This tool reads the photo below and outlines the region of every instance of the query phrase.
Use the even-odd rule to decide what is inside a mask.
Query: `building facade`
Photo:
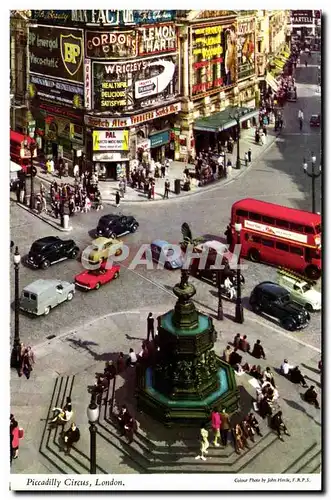
[[[291,34],[291,38],[293,43],[306,43],[308,47],[313,42],[313,45],[318,44],[317,45],[320,50],[321,19],[321,10],[291,10],[290,15],[288,21],[288,28]]]
[[[54,16],[39,17],[53,11],[34,11],[33,16],[38,22],[30,31],[30,90],[33,110],[44,138],[46,152],[56,156],[73,151],[73,156],[85,160],[89,166],[103,167],[107,178],[115,179],[129,171],[130,159],[147,154],[157,160],[167,157],[174,157],[174,127],[176,116],[181,109],[180,94],[180,76],[178,58],[178,38],[173,11],[136,11],[84,10],[56,12],[58,25],[54,26]]]
[[[65,156],[89,168],[100,166],[106,173],[106,177],[114,179],[129,171],[131,159],[145,155],[160,160],[166,157],[178,160],[186,160],[208,145],[215,145],[218,136],[234,125],[228,114],[239,109],[242,114],[240,120],[244,127],[250,126],[258,111],[261,87],[272,70],[275,58],[287,59],[286,35],[288,11],[168,11],[96,10],[31,11],[31,21],[25,43],[28,52],[22,52],[27,62],[27,102],[30,113],[26,119],[35,122],[35,133],[41,148],[46,155]],[[12,76],[17,73],[18,62],[10,64]],[[220,121],[222,126],[208,125],[208,120]]]

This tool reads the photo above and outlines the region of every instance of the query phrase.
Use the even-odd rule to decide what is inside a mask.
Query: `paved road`
[[[316,66],[298,68],[296,78],[298,89],[298,101],[287,105],[284,110],[286,127],[283,133],[251,170],[223,188],[218,186],[207,192],[178,200],[154,203],[126,205],[121,210],[126,214],[132,213],[141,222],[138,233],[123,238],[131,246],[131,256],[143,244],[159,237],[176,243],[181,237],[180,228],[183,221],[187,221],[196,235],[207,234],[218,237],[222,236],[230,216],[231,205],[237,200],[248,196],[298,208],[310,209],[310,181],[302,170],[302,158],[314,150],[319,162],[321,137],[319,130],[309,128],[308,121],[310,114],[320,112],[320,99],[314,92]],[[60,331],[74,329],[86,321],[108,313],[137,308],[149,303],[152,311],[155,305],[166,300],[172,300],[170,288],[177,282],[179,273],[146,269],[140,266],[135,272],[123,268],[119,281],[106,285],[100,292],[78,293],[71,304],[66,303],[53,310],[49,317],[32,319],[21,315],[21,339],[35,344],[41,342],[49,335],[56,334]],[[28,252],[31,242],[38,237],[55,234],[55,230],[13,204],[11,208],[12,239],[18,244],[22,254]],[[54,277],[70,280],[81,269],[80,262],[68,261],[57,264],[45,272],[21,268],[21,286],[25,285],[41,276]],[[90,243],[89,231],[95,227],[100,213],[92,212],[73,218],[74,229],[69,237],[75,238],[82,249]],[[275,277],[275,270],[262,264],[254,264],[246,261],[247,267],[245,274],[247,281],[244,293],[247,297],[253,286],[267,278]],[[320,347],[320,314],[313,315],[310,327],[296,334],[297,338],[316,347]],[[198,284],[198,300],[215,310],[216,300],[211,291],[211,286]],[[306,122],[302,133],[298,131],[297,112],[301,106],[304,111]],[[316,194],[320,189],[319,179],[316,186]],[[317,203],[321,199],[317,193]]]
[[[179,280],[179,273],[146,269],[141,267],[134,271],[123,267],[120,279],[96,292],[84,293],[78,292],[72,302],[61,305],[46,318],[31,318],[21,315],[21,339],[35,346],[38,361],[30,381],[13,376],[11,382],[12,410],[27,433],[19,460],[13,464],[12,473],[59,472],[53,464],[38,452],[43,427],[56,376],[76,374],[73,395],[77,422],[83,435],[79,447],[83,453],[88,449],[88,427],[85,420],[85,410],[88,400],[86,385],[93,380],[94,372],[101,368],[100,363],[122,350],[126,352],[130,346],[138,350],[144,334],[147,311],[161,313],[174,305],[171,287]],[[192,197],[161,203],[126,205],[122,212],[135,214],[140,223],[140,229],[136,234],[123,237],[134,250],[159,236],[175,243],[181,238],[180,227],[185,220],[190,224],[195,234],[222,236],[229,219],[231,206],[234,201],[249,196],[299,208],[310,209],[310,185],[302,170],[302,157],[313,150],[319,160],[320,152],[320,131],[310,129],[306,124],[302,133],[298,132],[297,111],[302,106],[307,120],[310,114],[320,112],[320,100],[314,91],[315,72],[316,67],[297,69],[298,102],[285,107],[286,128],[279,139],[250,171],[225,187],[217,186],[211,190]],[[218,354],[237,331],[247,335],[251,343],[260,338],[267,353],[267,362],[274,370],[285,357],[290,357],[290,362],[300,364],[311,381],[318,384],[316,365],[320,358],[321,340],[321,314],[314,314],[310,326],[303,331],[290,334],[271,322],[245,310],[245,323],[241,325],[233,324],[234,305],[224,301],[226,319],[215,324],[220,336],[215,347]],[[290,445],[279,443],[257,456],[248,466],[247,472],[282,472],[314,442],[320,443],[320,413],[302,402],[299,389],[281,377],[276,377],[281,397],[280,403],[293,435]],[[11,237],[19,247],[23,255],[28,252],[31,242],[38,237],[60,233],[13,203],[11,207]],[[135,468],[120,451],[98,438],[98,465],[108,472],[135,472]],[[46,271],[34,271],[21,266],[21,287],[41,276],[71,280],[82,267],[76,260],[57,264]],[[94,228],[100,214],[92,212],[74,219],[74,228],[69,237],[74,237],[83,249],[90,241],[89,230]],[[265,265],[247,262],[245,298],[256,283],[275,275],[275,270]],[[217,300],[211,286],[193,280],[197,288],[196,300],[200,309],[211,314],[216,312]],[[123,396],[120,386],[116,392],[117,402]],[[69,339],[86,341],[84,348]],[[54,451],[44,450],[54,459]],[[46,340],[51,334],[57,336],[52,340]],[[66,473],[73,470],[64,466]],[[127,314],[116,314],[125,310]],[[13,282],[11,294],[13,300]]]

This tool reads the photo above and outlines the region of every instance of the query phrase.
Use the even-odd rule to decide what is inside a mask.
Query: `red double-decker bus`
[[[10,160],[21,166],[23,171],[29,174],[31,165],[31,149],[30,151],[31,144],[35,144],[35,140],[30,137],[15,131],[10,130]],[[34,148],[33,153],[33,158],[37,157],[37,150],[38,149]],[[37,172],[35,167],[33,167],[33,176]]]
[[[247,198],[233,204],[231,213],[232,251],[238,238],[235,229],[235,223],[241,223],[240,240],[242,257],[246,257],[254,262],[262,261],[271,264],[288,268],[303,273],[311,279],[318,279],[321,274],[321,215],[305,211],[290,208],[254,199]]]

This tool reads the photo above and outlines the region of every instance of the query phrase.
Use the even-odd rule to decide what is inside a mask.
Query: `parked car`
[[[269,281],[265,281],[256,286],[252,292],[250,298],[250,304],[254,312],[258,314],[264,313],[274,318],[279,320],[280,324],[286,329],[292,331],[306,327],[310,320],[310,314],[301,306],[295,303],[290,300],[290,294],[286,289],[279,285]]]
[[[308,282],[302,277],[296,275],[292,273],[280,270],[278,277],[278,284],[282,286],[289,291],[291,299],[296,302],[304,306],[309,312],[321,310],[321,293],[314,288],[312,283]]]
[[[36,240],[31,247],[25,263],[34,268],[46,269],[51,265],[64,260],[77,258],[79,253],[79,249],[74,240],[62,240],[58,237],[54,236],[49,236]]]
[[[154,240],[151,244],[151,250],[152,260],[156,262],[164,262],[164,267],[167,269],[180,269],[183,264],[183,256],[174,256],[174,260],[170,259],[174,254],[174,250],[169,243],[163,240]]]
[[[106,214],[100,218],[97,226],[96,233],[99,236],[103,236],[109,238],[115,238],[129,233],[133,233],[139,228],[139,224],[133,216],[129,216],[110,214]]]
[[[75,276],[75,283],[76,287],[81,288],[86,290],[90,290],[94,289],[97,290],[103,285],[113,280],[113,279],[117,279],[120,273],[120,266],[115,265],[108,269],[105,265],[104,265],[99,268],[95,270],[86,270],[80,273]]]
[[[74,283],[70,283],[65,281],[48,279],[39,279],[30,284],[23,289],[20,299],[20,309],[24,311],[38,316],[43,315],[47,316],[52,309],[64,301],[71,301],[74,296],[75,291],[75,287]]]
[[[310,126],[313,127],[320,127],[320,116],[319,114],[317,115],[315,114],[311,116],[310,121]]]
[[[86,262],[93,265],[99,263],[108,259],[112,255],[118,256],[122,254],[123,250],[123,242],[119,239],[100,237],[93,240],[91,244],[83,251],[82,256],[82,263]]]

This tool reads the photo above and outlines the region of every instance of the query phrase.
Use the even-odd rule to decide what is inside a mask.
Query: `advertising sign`
[[[108,162],[121,161],[121,160],[126,161],[128,160],[129,153],[127,152],[103,152],[99,153],[93,153],[93,158],[92,156],[93,161],[99,162],[106,161]]]
[[[93,84],[94,108],[101,111],[111,110],[110,109],[119,111],[140,109],[175,97],[178,92],[178,70],[175,56],[166,56],[161,58],[153,58],[133,60],[123,62],[105,63],[93,62]]]
[[[129,130],[113,131],[97,131],[93,130],[93,151],[129,151]]]
[[[234,85],[236,80],[237,53],[236,34],[236,26],[212,25],[206,26],[197,26],[192,28],[192,40],[191,47],[192,53],[191,80],[191,98],[199,98],[219,92],[220,90]]]
[[[255,23],[254,19],[249,21],[241,22],[238,23],[237,38],[238,60],[238,80],[246,78],[254,74],[255,72]]]
[[[123,10],[71,10],[71,21],[95,25],[118,26],[140,24],[147,24],[173,20],[175,11],[159,10],[153,11],[145,10],[147,11]]]
[[[150,148],[153,148],[161,146],[170,142],[170,130],[169,130],[154,134],[149,137],[150,141]]]
[[[90,127],[100,128],[107,129],[114,129],[126,127],[135,126],[148,121],[174,113],[178,113],[181,109],[181,103],[173,103],[147,112],[132,116],[122,116],[121,118],[115,117],[97,117],[93,116],[85,115],[84,120],[86,125]]]
[[[175,52],[177,49],[177,34],[175,25],[172,23],[165,24],[153,26],[145,26],[139,29],[139,50],[138,48],[139,55],[148,55],[160,53],[171,52]]]
[[[117,26],[139,24],[153,24],[168,21],[172,21],[174,18],[175,11],[169,10],[84,10],[31,10],[31,19],[41,22],[63,25],[69,24],[72,22],[78,23],[100,25],[101,21],[103,25]]]
[[[86,40],[85,53],[86,57],[97,59],[119,59],[136,57],[137,53],[137,33],[132,30],[124,32],[124,31],[109,32],[87,31],[85,36]]]
[[[83,82],[83,34],[82,30],[71,28],[62,28],[50,26],[38,26],[36,27],[30,26],[29,31],[29,48],[30,72],[48,76],[61,78],[68,81]]]
[[[313,11],[311,10],[292,10],[291,13],[291,24],[298,24],[302,25],[309,24],[307,25],[313,24]]]
[[[85,101],[85,107],[87,110],[91,109],[91,103],[92,97],[91,93],[92,89],[92,84],[91,77],[92,79],[91,70],[91,63],[90,59],[85,59],[84,62],[84,81]]]
[[[67,83],[63,81],[42,76],[38,74],[30,73],[29,95],[31,99],[38,99],[42,101],[48,101],[63,104],[78,109],[83,109],[83,98],[84,90],[83,85],[69,82]]]
[[[53,116],[48,114],[45,120],[45,139],[52,141],[56,141],[58,137],[70,140],[71,139],[70,130],[70,120],[60,117]]]
[[[271,236],[277,236],[286,239],[303,243],[307,243],[308,239],[306,235],[293,232],[279,228],[266,225],[251,221],[245,219],[244,224],[246,228],[250,229],[267,234]]]
[[[71,20],[71,10],[31,10],[31,19],[41,22],[50,22],[56,24],[68,24]]]

